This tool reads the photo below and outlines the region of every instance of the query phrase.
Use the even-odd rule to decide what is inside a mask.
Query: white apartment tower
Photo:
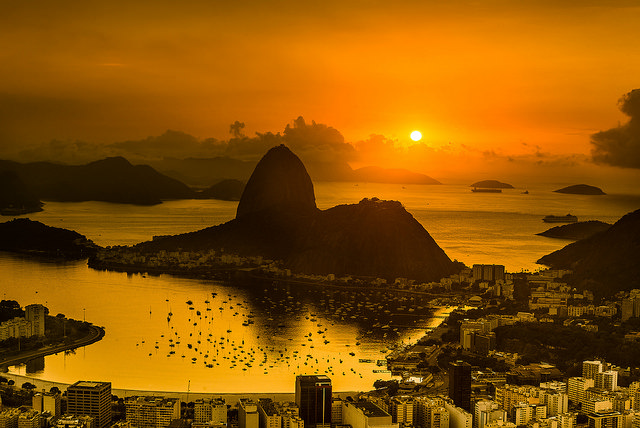
[[[271,399],[265,398],[267,399],[260,399],[258,402],[258,406],[259,424],[260,428],[281,428],[282,424],[282,419],[274,403]]]
[[[41,422],[40,414],[38,411],[31,409],[33,410],[28,410],[22,413],[18,417],[18,428],[40,428]]]
[[[607,371],[596,373],[595,378],[595,387],[597,388],[604,389],[610,391],[615,391],[617,388],[617,384],[618,372],[610,370],[611,371]]]
[[[43,391],[42,393],[36,393],[32,398],[32,408],[40,413],[49,412],[52,416],[59,417],[61,414],[61,393],[48,393]]]
[[[488,400],[481,400],[476,403],[474,410],[474,428],[485,428],[485,425],[499,420],[506,421],[507,417],[505,410],[500,408],[499,404],[494,401]]]
[[[194,421],[200,423],[211,422],[215,422],[227,424],[227,408],[225,400],[221,398],[214,399],[199,399],[195,401],[194,410]]]
[[[257,404],[251,400],[243,398],[239,400],[238,407],[238,424],[239,428],[259,428],[259,417],[258,413]]]
[[[180,419],[180,400],[176,398],[170,398],[146,396],[144,397],[130,397],[125,400],[126,416],[127,421],[137,428],[167,428],[174,419]]]
[[[594,386],[594,380],[581,377],[573,377],[568,379],[568,399],[572,401],[575,404],[582,402],[585,398],[585,396],[587,389]]]
[[[39,304],[32,304],[25,307],[25,316],[26,320],[31,322],[32,330],[32,334],[42,337],[45,336],[45,327],[46,309],[43,305]]]
[[[595,379],[597,374],[603,371],[603,367],[602,362],[598,361],[583,361],[582,370],[582,377],[588,379]]]
[[[430,428],[449,428],[450,424],[449,417],[449,412],[443,407],[437,407],[432,409],[431,408],[430,417]]]
[[[564,393],[555,391],[546,390],[542,390],[540,394],[540,403],[547,405],[547,412],[548,416],[554,416],[568,412],[568,395]]]

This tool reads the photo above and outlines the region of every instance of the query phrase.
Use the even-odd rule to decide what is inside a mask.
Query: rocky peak
[[[310,177],[300,159],[283,144],[270,149],[259,162],[247,183],[238,205],[236,218],[267,211],[289,212],[293,211],[303,213],[317,211],[313,185]]]

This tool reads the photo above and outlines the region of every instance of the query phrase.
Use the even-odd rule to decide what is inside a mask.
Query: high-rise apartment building
[[[194,402],[194,421],[199,423],[206,422],[215,422],[227,424],[227,408],[225,400],[221,398],[214,399],[199,399]]]
[[[476,281],[482,280],[487,281],[504,281],[505,277],[505,269],[504,265],[492,265],[474,264],[472,268],[473,276],[473,280]]]
[[[449,366],[449,396],[453,401],[455,405],[469,412],[471,409],[471,367],[468,363],[460,361],[455,362],[451,362]]]
[[[619,412],[612,410],[606,411],[596,412],[588,414],[588,428],[623,428],[623,415]]]
[[[271,399],[266,398],[258,400],[258,404],[259,424],[260,428],[281,428],[282,424],[282,418],[277,409],[274,403]]]
[[[169,398],[149,396],[143,397],[128,397],[125,401],[126,419],[133,426],[137,428],[167,428],[173,420],[180,419],[180,400],[176,398]]]
[[[299,408],[300,416],[304,422],[306,428],[310,428],[322,425],[328,426],[331,424],[332,402],[332,390],[331,379],[324,375],[298,375],[296,378],[295,394],[296,404]]]
[[[32,334],[43,337],[45,334],[45,327],[46,309],[43,305],[39,304],[32,304],[25,307],[25,319],[31,322],[32,328]]]
[[[473,419],[473,415],[469,412],[461,408],[450,403],[445,401],[444,406],[449,415],[449,428],[472,428]]]
[[[67,413],[77,415],[87,415],[94,418],[95,428],[106,428],[111,422],[111,382],[78,381],[67,388]]]
[[[547,410],[548,416],[554,416],[568,412],[568,396],[566,393],[555,391],[542,389],[540,393],[539,400],[540,404],[544,404],[547,406]]]
[[[55,393],[51,392],[43,392],[41,393],[36,393],[32,398],[32,408],[37,411],[41,413],[45,412],[49,412],[52,416],[59,417],[61,414],[61,394],[58,392]]]
[[[0,411],[0,428],[18,428],[18,418],[21,412],[18,408],[7,408]]]
[[[41,428],[41,422],[40,413],[37,411],[32,409],[26,411],[22,413],[18,416],[18,428]]]
[[[253,400],[243,398],[239,400],[238,413],[238,424],[239,428],[259,428],[259,417],[258,412],[257,405]]]
[[[582,377],[588,379],[595,379],[597,373],[603,372],[603,366],[602,362],[598,361],[583,361],[582,368]]]
[[[332,419],[331,419],[333,424],[342,424],[342,399],[338,397],[339,398],[333,398],[332,401]],[[638,384],[640,385],[640,381]]]
[[[505,410],[501,408],[497,402],[489,400],[480,400],[475,404],[474,413],[474,427],[479,428],[485,428],[485,425],[499,420],[506,421],[507,419]]]
[[[581,377],[573,377],[568,379],[567,386],[568,384],[568,399],[576,404],[582,402],[585,398],[586,392],[589,388],[594,386],[594,380]]]
[[[391,400],[389,412],[392,416],[392,421],[404,425],[414,425],[414,400],[409,397],[393,397]]]
[[[449,417],[449,412],[443,407],[437,407],[432,409],[431,408],[430,417],[430,428],[449,428],[450,424]]]
[[[610,391],[615,391],[617,388],[618,371],[608,370],[610,371],[604,371],[597,373],[594,378],[595,382],[595,387],[597,388],[604,389]]]
[[[343,401],[343,425],[349,425],[353,428],[375,428],[379,426],[381,428],[398,428],[400,424],[392,422],[392,416],[374,403],[366,400],[358,401]]]

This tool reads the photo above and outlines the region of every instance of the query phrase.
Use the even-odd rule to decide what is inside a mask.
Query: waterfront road
[[[7,367],[27,362],[32,359],[65,351],[88,345],[96,342],[100,340],[104,337],[105,333],[104,328],[91,325],[89,325],[90,330],[88,334],[69,343],[53,345],[48,345],[39,349],[22,352],[17,354],[0,358],[0,370],[5,371]]]

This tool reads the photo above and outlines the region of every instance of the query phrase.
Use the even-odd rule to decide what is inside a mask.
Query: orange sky
[[[451,0],[379,1],[328,0],[301,2],[288,1],[150,0],[141,1],[117,0],[89,2],[36,0],[3,5],[0,23],[0,147],[43,142],[53,139],[110,142],[162,134],[167,129],[179,130],[201,138],[229,139],[229,125],[237,119],[246,123],[245,133],[278,131],[298,116],[335,127],[353,144],[375,133],[408,145],[411,129],[422,130],[425,144],[436,147],[452,144],[507,154],[530,153],[535,146],[548,153],[590,153],[589,136],[626,120],[617,107],[619,97],[639,86],[640,56],[637,40],[640,1],[508,0],[476,1]]]

